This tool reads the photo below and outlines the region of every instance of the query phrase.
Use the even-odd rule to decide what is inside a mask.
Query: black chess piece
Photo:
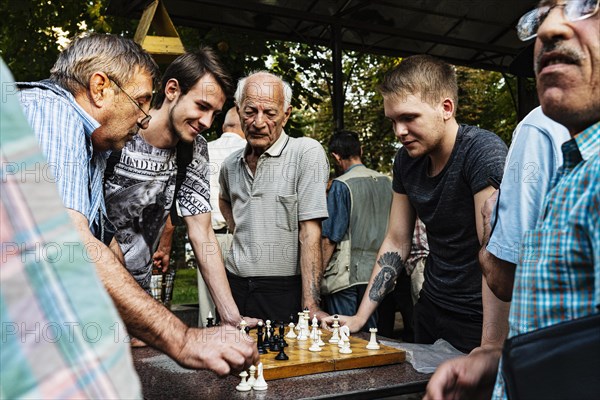
[[[212,317],[207,317],[207,321],[206,328],[215,326],[213,320],[214,322],[214,318]]]
[[[249,336],[251,328],[247,326],[244,328],[244,329],[247,335],[248,334]]]
[[[285,346],[282,345],[283,340],[281,337],[280,340],[279,352],[275,358],[277,360],[289,360],[289,358],[285,352],[284,350]]]
[[[265,349],[263,341],[263,334],[264,336],[263,328],[262,324],[259,324],[257,330],[257,349],[259,354],[265,354],[269,352]]]
[[[271,338],[274,340],[270,341],[270,343],[269,350],[273,352],[274,352],[280,351],[280,340],[279,335],[275,335]]]
[[[282,344],[279,344],[283,346],[283,347],[287,347],[288,345],[286,341],[285,340],[285,334],[284,336],[285,331],[285,327],[283,323],[283,321],[281,321],[279,327],[279,336]]]

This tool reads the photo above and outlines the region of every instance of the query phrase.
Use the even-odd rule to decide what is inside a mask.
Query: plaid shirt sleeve
[[[42,156],[15,96],[6,93],[5,101],[0,108],[0,155],[2,179],[0,183],[1,256],[0,273],[0,311],[2,343],[0,350],[0,398],[141,398],[141,386],[134,369],[124,326],[111,300],[100,282],[93,266],[86,260],[88,256],[59,199],[54,180],[44,175],[49,167]],[[7,86],[10,74],[4,64],[0,62],[3,91]]]

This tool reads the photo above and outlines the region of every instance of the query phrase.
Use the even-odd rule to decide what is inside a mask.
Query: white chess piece
[[[318,339],[318,332],[317,334],[318,326],[318,321],[315,314],[312,320],[312,322],[310,334],[310,338],[313,339]]]
[[[293,322],[290,322],[289,325],[289,330],[285,337],[291,339],[297,338],[297,336],[294,330],[295,326]]]
[[[376,350],[380,349],[380,347],[376,339],[377,328],[371,328],[369,329],[370,335],[370,340],[366,347],[368,349],[372,350]]]
[[[346,343],[345,341],[339,352],[339,353],[344,354],[350,354],[352,353],[352,349],[350,347],[350,343],[348,340]]]
[[[298,334],[299,334],[303,326],[303,324],[304,312],[298,312],[298,324],[296,327],[297,332],[298,330]]]
[[[338,344],[339,348],[343,348],[345,343],[350,341],[349,337],[350,335],[350,331],[348,326],[344,325],[339,330],[340,334],[340,338]]]
[[[322,332],[319,328],[317,332],[318,334],[318,345],[322,347],[323,346],[325,346],[325,344],[322,339]]]
[[[339,342],[339,322],[338,317],[336,314],[334,317],[334,321],[332,326],[333,328],[333,332],[331,338],[329,339],[329,343],[336,344]]]
[[[312,352],[318,352],[322,351],[321,347],[319,347],[318,343],[318,339],[311,338],[312,342],[312,343],[308,350]]]
[[[246,333],[245,328],[247,326],[247,322],[246,321],[242,319],[240,323],[239,322],[240,329],[240,333],[244,334]]]
[[[256,374],[256,367],[253,365],[252,364],[249,368],[249,377],[247,381],[247,384],[251,387],[253,387],[256,381],[255,372]]]
[[[264,378],[263,373],[263,364],[259,362],[258,367],[258,375],[252,389],[260,391],[267,390],[268,386],[268,385]]]
[[[251,390],[251,386],[247,383],[246,379],[248,375],[249,374],[245,371],[242,371],[239,375],[241,378],[241,382],[236,386],[236,390],[244,392],[244,391],[248,391]]]
[[[265,338],[268,339],[270,338],[270,332],[271,322],[270,320],[266,320],[265,331]]]

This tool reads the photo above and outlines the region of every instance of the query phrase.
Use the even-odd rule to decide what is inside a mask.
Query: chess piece
[[[239,375],[241,378],[241,382],[236,386],[236,390],[244,392],[246,391],[250,391],[252,387],[247,383],[246,379],[248,375],[247,371],[242,371]]]
[[[271,332],[270,330],[271,326],[271,322],[270,320],[266,320],[265,335],[265,339],[270,339]]]
[[[312,342],[312,343],[308,350],[312,352],[318,352],[322,351],[321,347],[319,347],[318,343],[318,339],[311,338]]]
[[[253,387],[256,380],[255,374],[256,372],[256,367],[253,365],[252,364],[249,368],[249,376],[247,382],[247,384],[251,387]]]
[[[285,346],[283,344],[283,337],[280,337],[279,342],[279,352],[275,358],[277,360],[287,360],[290,358],[285,354],[284,350]]]
[[[290,322],[289,326],[289,330],[286,336],[288,339],[292,339],[297,338],[297,336],[294,330],[295,326],[293,322]]]
[[[319,328],[317,331],[318,335],[317,336],[318,340],[317,341],[319,346],[321,347],[325,346],[325,344],[322,339],[322,332]]]
[[[214,319],[210,310],[207,317],[207,322],[206,327],[213,327],[214,325]]]
[[[252,389],[260,391],[267,390],[268,385],[264,378],[263,373],[263,364],[259,362],[258,367],[258,374],[255,382]]]
[[[303,322],[304,314],[303,312],[298,312],[298,324],[296,327],[297,332],[298,330],[298,334],[300,334],[300,332],[303,326]]]
[[[339,353],[344,354],[350,354],[352,353],[352,349],[350,347],[350,342],[348,341],[344,341],[344,343],[340,350],[339,349]]]
[[[272,335],[269,341],[269,350],[273,352],[277,352],[280,351],[280,340],[278,335]]]
[[[348,326],[343,326],[339,329],[340,337],[338,344],[339,348],[343,348],[345,343],[350,341],[349,338],[350,333],[349,328]]]
[[[318,321],[316,317],[316,314],[314,314],[312,321],[310,336],[311,339],[318,339],[318,335],[317,331],[318,327]]]
[[[263,329],[263,325],[262,321],[259,321],[257,327],[257,349],[259,354],[265,354],[269,352],[267,351],[266,351],[264,347],[263,336],[264,334]]]
[[[285,334],[285,328],[282,320],[279,325],[279,330],[280,346],[287,347],[288,345],[285,339],[284,332]]]
[[[333,330],[331,338],[329,339],[329,343],[336,344],[339,342],[339,318],[337,314],[333,316],[334,321],[332,326]]]
[[[244,334],[246,331],[245,329],[247,325],[247,323],[243,318],[239,324],[240,328],[240,333]]]
[[[380,349],[380,347],[376,339],[377,328],[371,328],[369,329],[370,335],[370,340],[366,347],[368,349],[372,350],[376,350]]]

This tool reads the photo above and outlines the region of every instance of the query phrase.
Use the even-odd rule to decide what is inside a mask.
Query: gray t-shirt
[[[430,250],[425,269],[425,278],[422,294],[441,308],[465,314],[482,314],[481,290],[481,271],[478,261],[479,241],[477,235],[474,204],[474,195],[488,186],[487,178],[491,176],[501,181],[507,148],[498,136],[488,131],[465,125],[460,125],[452,153],[443,171],[433,177],[428,176],[430,160],[428,156],[411,159],[404,148],[400,149],[395,157],[393,188],[395,192],[408,195],[410,201],[421,220],[425,223]]]
[[[229,272],[242,277],[291,276],[300,275],[299,250],[299,223],[302,221],[327,218],[326,187],[329,171],[329,166],[325,152],[318,142],[310,138],[291,138],[283,132],[279,139],[259,157],[255,174],[251,172],[244,158],[244,148],[225,158],[220,174],[221,198],[231,203],[235,225],[232,248],[226,258],[226,267]]]
[[[176,149],[159,149],[146,142],[141,135],[137,135],[121,150],[120,161],[115,165],[113,174],[107,178],[104,187],[108,218],[116,229],[115,237],[123,252],[127,269],[144,289],[148,291],[152,270],[152,255],[157,248],[160,237],[173,202],[177,172]],[[193,157],[185,172],[185,178],[177,194],[177,200],[182,217],[210,212],[210,195],[208,177],[208,155],[206,139],[198,135],[193,144]]]

